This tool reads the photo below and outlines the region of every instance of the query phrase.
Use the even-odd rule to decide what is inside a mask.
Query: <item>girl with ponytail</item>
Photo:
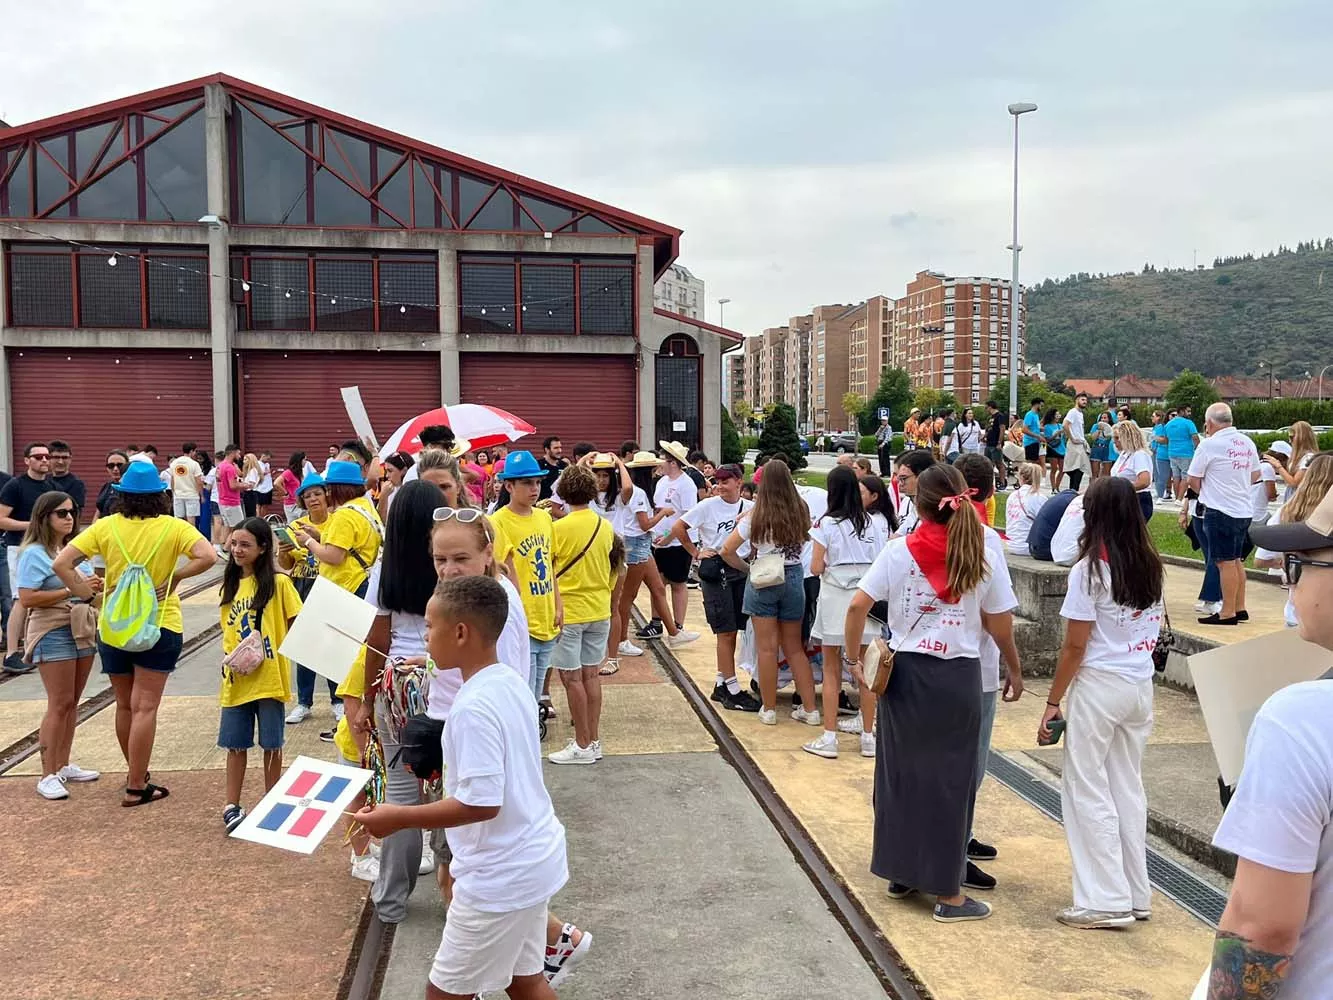
[[[889,881],[889,896],[902,899],[916,892],[936,896],[934,919],[942,923],[988,918],[990,907],[963,894],[971,812],[977,778],[982,713],[981,650],[983,633],[1012,647],[1012,610],[1017,604],[1005,562],[988,551],[983,525],[967,482],[956,468],[937,464],[919,474],[915,504],[921,523],[911,535],[892,539],[861,580],[845,619],[844,659],[858,681],[864,682],[862,664],[845,656],[860,644],[867,615],[875,601],[886,601],[894,657],[888,687],[878,701],[872,872]]]

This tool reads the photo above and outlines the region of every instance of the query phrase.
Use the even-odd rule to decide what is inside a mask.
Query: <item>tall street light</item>
[[[1037,111],[1037,104],[1028,102],[1008,104],[1008,112],[1014,117],[1013,210],[1012,214],[1013,230],[1012,242],[1009,248],[1012,252],[1012,273],[1010,315],[1009,412],[1011,420],[1018,411],[1019,349],[1019,255],[1021,248],[1018,238],[1018,179],[1019,119],[1022,114]]]
[[[1329,368],[1333,368],[1333,365],[1326,365],[1320,370],[1318,378],[1318,402],[1322,402],[1322,383],[1324,374]]]
[[[719,326],[725,326],[724,319],[724,306],[732,300],[724,297],[717,300],[719,307]]]

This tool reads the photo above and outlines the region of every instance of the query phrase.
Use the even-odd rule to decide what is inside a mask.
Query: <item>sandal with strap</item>
[[[146,782],[142,789],[133,789],[126,787],[125,792],[126,797],[120,804],[124,807],[136,807],[152,803],[168,797],[170,793],[167,788]]]
[[[602,676],[610,676],[616,674],[620,669],[620,663],[618,658],[608,658],[605,662],[599,669],[598,673]]]

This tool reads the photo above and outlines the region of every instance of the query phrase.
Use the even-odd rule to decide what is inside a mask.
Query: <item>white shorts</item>
[[[173,497],[173,513],[176,518],[195,520],[200,516],[200,501],[198,497]]]
[[[821,583],[815,618],[811,633],[812,638],[823,644],[842,647],[845,637],[844,626],[848,607],[859,588],[848,589],[839,587],[824,579]],[[863,643],[870,644],[879,634],[879,625],[868,617],[863,630]]]
[[[219,512],[223,522],[227,527],[232,528],[239,526],[245,518],[242,506],[223,506],[219,505]]]
[[[482,993],[498,993],[506,990],[515,977],[541,974],[544,970],[548,903],[544,902],[522,910],[504,913],[483,912],[455,900],[449,905],[440,947],[434,959],[429,976],[430,982],[446,993],[467,996]]]
[[[17,580],[20,545],[11,544],[6,547],[6,559],[11,595],[17,605],[19,590]]]

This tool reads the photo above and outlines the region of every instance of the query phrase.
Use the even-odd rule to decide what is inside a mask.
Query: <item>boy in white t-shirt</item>
[[[542,778],[536,728],[531,724],[532,693],[514,670],[496,662],[496,643],[503,630],[509,604],[501,585],[487,576],[468,576],[441,581],[427,608],[428,648],[436,664],[457,664],[463,679],[444,730],[445,799],[425,805],[368,805],[355,816],[373,836],[383,837],[404,828],[444,828],[453,857],[450,869],[455,884],[441,943],[429,975],[428,1000],[463,1000],[481,993],[507,991],[512,1000],[553,1000],[555,995],[544,975],[548,901],[568,880],[564,829],[556,817]]]

